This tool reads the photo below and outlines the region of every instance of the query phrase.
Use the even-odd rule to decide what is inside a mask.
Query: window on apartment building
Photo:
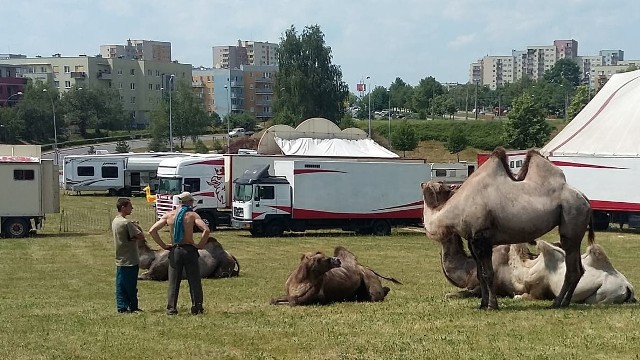
[[[150,76],[152,76],[152,70],[150,69],[147,70],[147,75]]]
[[[53,65],[53,73],[56,74],[59,72],[59,66],[55,65],[54,67]]]
[[[135,75],[135,69],[130,69],[130,75]]]
[[[155,90],[161,90],[161,88],[160,84],[156,84],[155,86]]]
[[[121,94],[120,99],[121,102],[122,100],[123,102],[124,98]]]
[[[158,70],[156,70],[156,76],[160,76],[160,71]]]
[[[68,73],[72,72],[70,70],[70,66],[65,66],[63,67],[64,73]]]
[[[47,68],[43,66],[40,68],[40,72],[42,73],[46,73],[47,72]]]
[[[135,90],[135,83],[130,83],[130,88],[131,90]]]
[[[122,69],[118,69],[117,72],[118,75],[122,75],[123,73]]]
[[[136,97],[134,96],[133,95],[130,99],[130,103],[133,104],[137,103],[136,102]]]
[[[69,89],[70,87],[71,89],[71,82],[69,81],[65,81],[65,88]]]
[[[54,82],[54,86],[55,88],[59,88],[60,85],[58,80],[55,80]]]
[[[123,87],[122,83],[119,83],[119,89],[123,89]]]
[[[153,90],[153,84],[148,84],[148,88],[149,90]]]

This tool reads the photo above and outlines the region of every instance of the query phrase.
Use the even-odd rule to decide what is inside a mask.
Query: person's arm
[[[167,224],[167,214],[165,214],[149,229],[149,233],[155,242],[163,249],[167,250],[171,249],[171,246],[163,242],[159,235],[158,231],[162,228]]]
[[[144,233],[142,229],[137,222],[132,221],[128,224],[129,228],[130,240],[133,241],[144,241],[145,237]]]
[[[195,224],[202,232],[202,234],[201,241],[195,246],[199,249],[203,249],[207,242],[209,237],[210,231],[209,227],[205,224],[201,217],[196,213],[194,213],[195,217]]]

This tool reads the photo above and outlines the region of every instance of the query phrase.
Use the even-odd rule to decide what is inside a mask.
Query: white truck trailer
[[[245,171],[256,166],[265,165],[270,165],[270,171],[273,176],[273,165],[275,161],[286,159],[298,159],[370,162],[374,161],[381,162],[396,162],[425,164],[424,160],[417,159],[367,158],[314,157],[250,154],[232,154],[214,155],[195,155],[183,158],[166,159],[159,164],[157,174],[159,182],[159,186],[156,196],[156,213],[159,218],[176,206],[175,195],[187,190],[193,194],[196,204],[196,210],[211,229],[217,226],[231,226],[231,219],[233,181],[242,176]]]
[[[431,165],[401,162],[373,162],[306,160],[282,160],[274,162],[274,175],[269,175],[267,165],[249,172],[235,182],[232,226],[238,229],[247,229],[255,236],[280,236],[286,231],[302,232],[306,230],[336,228],[363,234],[389,235],[393,225],[419,225],[422,221],[423,203],[420,184],[430,179]]]
[[[156,175],[158,166],[163,159],[174,157],[183,157],[189,155],[177,153],[123,153],[125,154],[85,155],[69,155],[64,158],[63,176],[65,190],[73,191],[79,193],[83,191],[106,191],[110,195],[130,196],[134,194],[142,193],[145,186],[149,185],[153,191],[157,189]]]
[[[32,229],[40,229],[46,214],[59,213],[60,209],[60,202],[58,182],[58,171],[52,160],[41,159],[40,146],[24,145],[0,145],[0,205],[0,233],[7,237],[27,237]]]

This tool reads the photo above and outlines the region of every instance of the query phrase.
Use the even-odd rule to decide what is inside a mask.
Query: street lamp
[[[391,132],[391,92],[389,88],[388,90],[388,121],[389,145],[390,149],[392,149]]]
[[[20,96],[24,93],[20,92],[17,92],[17,93],[10,95],[5,101],[5,106],[8,106],[10,99],[15,96],[18,97],[16,96]]]
[[[173,152],[173,143],[172,122],[172,93],[175,74],[171,74],[169,78],[169,126],[170,148],[170,152]]]
[[[230,134],[229,136],[230,130],[230,115],[231,111],[229,99],[229,87],[226,83],[224,87],[226,91],[227,109],[227,152],[229,151],[230,143]]]
[[[57,132],[56,119],[55,112],[55,108],[53,99],[51,95],[47,90],[46,88],[42,91],[47,93],[50,99],[52,107],[53,115],[53,119],[54,139],[54,155],[55,153],[54,164],[58,166],[58,153]]]
[[[370,139],[371,137],[371,96],[370,98],[371,92],[370,85],[370,81],[367,82],[368,92],[368,135]],[[369,80],[370,80],[370,76],[367,76],[366,79]]]

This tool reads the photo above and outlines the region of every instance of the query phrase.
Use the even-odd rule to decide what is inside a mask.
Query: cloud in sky
[[[123,44],[128,39],[171,41],[173,57],[180,62],[208,66],[212,65],[212,45],[234,45],[238,39],[277,42],[284,31],[293,24],[299,32],[306,26],[318,24],[325,35],[326,44],[332,48],[333,62],[341,67],[344,79],[353,91],[360,78],[371,76],[372,85],[387,86],[398,77],[415,86],[423,77],[434,76],[439,82],[467,82],[470,63],[486,55],[509,55],[512,49],[524,49],[529,45],[551,45],[554,39],[576,39],[579,43],[579,55],[593,55],[602,49],[623,49],[627,59],[640,59],[640,50],[635,30],[640,20],[640,2],[615,0],[608,2],[589,0],[552,1],[506,0],[367,0],[326,0],[321,2],[308,0],[287,0],[268,2],[260,0],[194,0],[186,2],[171,0],[19,0],[3,4],[3,29],[10,29],[0,45],[0,53],[20,53],[30,56],[60,53],[67,56],[82,54],[96,55],[101,44]]]

